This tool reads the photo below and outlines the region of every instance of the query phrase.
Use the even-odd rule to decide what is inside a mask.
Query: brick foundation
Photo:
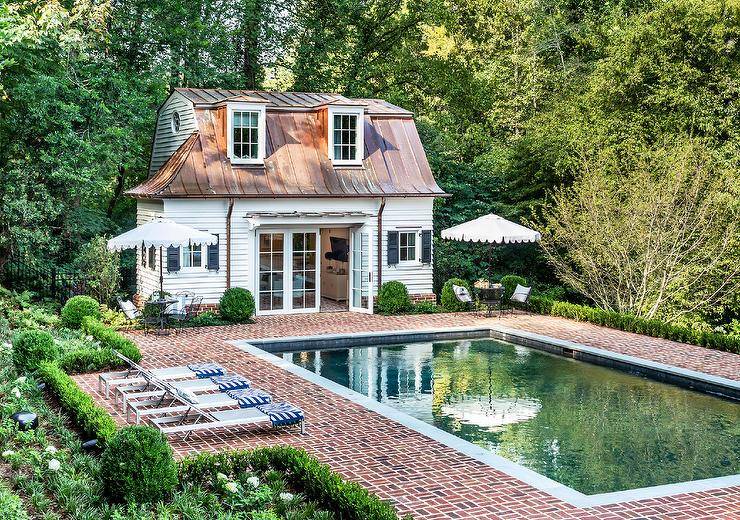
[[[437,299],[436,294],[432,293],[427,293],[423,294],[410,294],[411,301],[414,303],[428,302],[432,303],[436,303]]]

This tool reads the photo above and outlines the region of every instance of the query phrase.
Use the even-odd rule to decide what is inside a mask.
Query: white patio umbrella
[[[541,233],[493,214],[488,214],[470,221],[446,229],[441,232],[441,237],[445,239],[470,242],[497,243],[517,243],[536,242],[541,239]]]
[[[164,247],[179,247],[191,244],[211,245],[217,243],[218,239],[215,235],[195,229],[189,226],[177,223],[169,219],[157,218],[153,220],[108,240],[107,248],[112,251],[119,251],[140,246],[147,248],[152,246],[160,248],[160,295],[163,291],[163,259],[162,252]]]
[[[441,232],[441,237],[445,239],[468,242],[478,242],[491,244],[490,253],[492,257],[492,245],[504,243],[521,243],[538,242],[541,238],[541,233],[493,214],[488,214],[467,222],[446,229]]]

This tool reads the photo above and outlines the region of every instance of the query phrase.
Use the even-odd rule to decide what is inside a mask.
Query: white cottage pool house
[[[126,193],[137,199],[137,225],[161,216],[218,236],[218,245],[169,248],[161,257],[157,248],[139,249],[137,267],[137,298],[146,299],[159,288],[159,266],[162,261],[164,290],[172,294],[187,291],[203,297],[206,306],[215,306],[228,287],[245,287],[254,293],[258,314],[304,313],[325,310],[373,311],[373,297],[381,283],[392,279],[405,283],[414,300],[432,299],[432,214],[434,197],[446,196],[434,180],[410,112],[378,99],[351,99],[335,94],[294,93],[198,89],[175,89],[159,109],[148,180]]]

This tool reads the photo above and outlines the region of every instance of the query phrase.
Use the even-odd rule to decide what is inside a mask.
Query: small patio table
[[[493,310],[497,309],[499,313],[499,318],[502,315],[504,302],[504,287],[500,284],[492,284],[489,288],[479,289],[479,301],[487,307],[487,316],[490,317],[493,315]]]
[[[167,308],[171,305],[177,303],[178,299],[168,298],[164,298],[162,299],[152,300],[147,303],[159,307],[158,318],[158,324],[157,335],[165,335],[169,334],[168,324],[169,324],[168,318],[166,312]]]

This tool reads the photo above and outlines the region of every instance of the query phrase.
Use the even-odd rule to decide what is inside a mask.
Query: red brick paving
[[[437,328],[496,323],[734,379],[740,379],[740,356],[551,317],[518,315],[501,319],[486,319],[473,314],[444,314],[403,317],[372,316],[349,313],[261,317],[252,325],[197,329],[163,338],[137,333],[132,334],[145,355],[145,364],[154,366],[178,365],[190,361],[216,360],[230,370],[247,375],[258,387],[304,408],[309,422],[304,436],[293,430],[246,429],[194,434],[187,442],[172,440],[178,456],[199,451],[249,447],[272,444],[288,444],[303,447],[346,477],[360,483],[384,499],[392,500],[401,512],[411,512],[416,519],[571,518],[740,518],[740,487],[736,487],[583,509],[579,509],[388,419],[238,349],[225,341],[239,339],[354,332]],[[96,375],[76,376],[78,383],[110,410],[122,425],[124,420],[96,390]]]

